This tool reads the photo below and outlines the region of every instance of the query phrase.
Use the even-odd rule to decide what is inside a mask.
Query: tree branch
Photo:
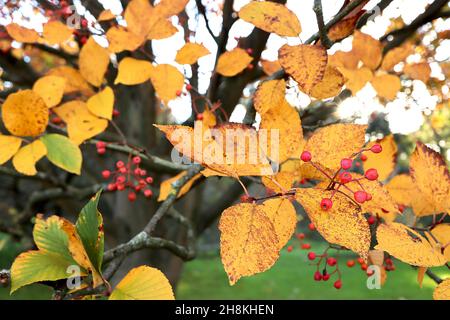
[[[328,31],[325,26],[323,16],[322,1],[320,0],[314,0],[314,4],[313,9],[316,15],[319,32],[320,37],[322,45],[326,48],[328,49],[332,46],[332,42],[328,37]]]
[[[196,0],[196,5],[199,12],[203,17],[205,22],[206,27],[209,33],[219,47],[219,44],[218,37],[214,35],[214,34],[211,28],[208,20],[206,14],[206,9],[201,0]]]

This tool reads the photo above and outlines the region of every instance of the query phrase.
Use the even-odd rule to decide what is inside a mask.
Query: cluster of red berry
[[[339,189],[341,187],[343,187],[352,193],[356,202],[363,203],[372,199],[372,195],[364,190],[364,187],[358,182],[362,179],[373,181],[378,179],[378,173],[376,169],[372,168],[366,170],[363,178],[354,179],[352,175],[348,170],[352,168],[354,162],[354,158],[360,154],[362,159],[364,155],[366,160],[368,157],[361,153],[365,151],[370,151],[374,153],[378,153],[382,152],[382,148],[380,144],[375,144],[369,149],[364,149],[349,158],[345,158],[341,160],[340,167],[333,177],[331,177],[313,162],[311,153],[308,151],[302,151],[301,158],[302,161],[311,163],[314,167],[328,177],[332,183],[338,186],[334,189],[330,198],[324,198],[321,200],[320,207],[324,210],[330,210],[333,205],[332,199],[334,195]],[[356,180],[362,190],[352,191],[346,184]]]
[[[107,187],[108,191],[121,191],[129,189],[128,200],[131,202],[135,201],[137,197],[137,193],[142,192],[146,198],[152,197],[153,193],[149,186],[149,185],[153,183],[153,178],[147,175],[146,170],[140,168],[141,160],[140,156],[135,156],[126,164],[122,161],[117,161],[115,171],[105,170],[101,173],[104,179],[111,179],[115,182],[111,182]]]
[[[341,274],[339,270],[338,264],[338,260],[334,257],[330,257],[327,252],[319,255],[314,252],[309,252],[307,256],[308,260],[313,261],[317,259],[316,266],[316,270],[313,277],[315,281],[328,281],[333,275],[337,274],[338,278],[333,284],[336,289],[340,289],[342,286]],[[320,271],[321,266],[324,261],[324,265],[322,271]],[[335,268],[330,272],[329,268]]]
[[[183,95],[185,95],[188,93],[181,91],[183,90],[177,90],[176,93],[177,96],[179,97]],[[194,87],[190,84],[187,84],[185,87],[187,91],[191,91],[193,88]]]
[[[305,233],[298,233],[296,236],[300,243],[300,248],[303,250],[307,250],[311,249],[311,244],[304,241],[306,237]],[[311,223],[307,226],[310,231],[314,231],[316,230],[314,225],[315,224]],[[287,247],[287,251],[289,252],[292,252],[294,248],[291,244]]]

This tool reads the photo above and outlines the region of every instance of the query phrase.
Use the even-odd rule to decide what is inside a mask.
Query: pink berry
[[[316,256],[317,255],[313,252],[309,252],[307,258],[308,256],[308,259],[312,261],[313,260],[315,260]]]
[[[365,173],[365,177],[369,180],[374,181],[372,180],[377,180],[378,178],[378,173],[376,169],[372,168],[370,169],[368,169]]]
[[[134,202],[135,201],[137,197],[135,192],[130,192],[128,195],[128,199],[130,202]]]
[[[330,266],[335,266],[337,262],[337,260],[335,258],[331,257],[330,256],[327,260],[327,264]]]
[[[152,197],[153,194],[152,190],[148,189],[144,191],[144,195],[147,199],[148,198]]]
[[[123,191],[125,189],[125,185],[121,183],[118,183],[117,186],[117,190],[119,191]]]
[[[109,170],[106,170],[102,171],[102,176],[104,179],[108,179],[110,177],[111,173]]]
[[[125,165],[123,161],[117,161],[116,163],[116,167],[119,168],[126,166]]]
[[[117,183],[119,184],[123,184],[126,180],[125,176],[118,176],[116,180]]]
[[[356,191],[354,194],[354,199],[359,203],[364,203],[367,199],[367,195],[365,191]]]
[[[117,185],[114,183],[109,183],[107,187],[108,191],[112,191],[110,192],[117,190]]]
[[[148,177],[144,180],[149,184],[153,183],[153,178],[152,177]]]
[[[120,167],[119,170],[119,172],[123,174],[127,173],[127,168],[125,167]]]
[[[97,152],[99,155],[104,155],[106,152],[106,148],[99,148],[98,147]]]
[[[327,198],[325,198],[321,200],[321,204],[320,205],[323,211],[324,210],[326,211],[332,208],[332,204],[333,204],[331,199]]]
[[[342,172],[339,177],[340,178],[340,182],[343,184],[345,184],[351,182],[353,179],[352,175],[350,174],[352,173],[346,172]]]
[[[134,164],[140,164],[141,162],[141,158],[138,156],[134,156],[132,160]]]
[[[349,158],[345,158],[341,160],[341,168],[345,170],[350,169],[352,166],[353,160]]]
[[[301,160],[305,162],[307,162],[311,161],[312,157],[311,153],[308,151],[303,151],[301,155]]]
[[[381,153],[382,151],[382,146],[379,144],[375,144],[369,149],[374,153]]]
[[[363,162],[367,160],[367,155],[363,154],[361,154],[361,159]]]

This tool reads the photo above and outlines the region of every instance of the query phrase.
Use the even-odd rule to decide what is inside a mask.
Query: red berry
[[[117,190],[119,191],[123,191],[125,189],[125,185],[120,183],[118,183],[117,186]]]
[[[147,184],[145,180],[141,179],[139,181],[139,185],[144,186]]]
[[[366,161],[367,160],[367,156],[365,154],[361,154],[361,159],[362,161]]]
[[[360,167],[361,165],[361,163],[360,162],[356,162],[355,165],[356,167]]]
[[[352,175],[350,174],[352,173],[346,172],[342,172],[339,177],[341,183],[344,184],[351,182],[353,179]]]
[[[245,203],[248,202],[249,202],[250,197],[247,195],[242,195],[240,198],[241,202]]]
[[[367,195],[365,191],[356,191],[354,194],[354,199],[359,203],[364,203],[367,199]]]
[[[358,258],[357,260],[360,265],[364,263],[364,259],[362,258]]]
[[[191,84],[187,84],[186,86],[186,90],[190,91],[190,90],[194,89],[193,88]]]
[[[126,180],[125,176],[118,176],[116,180],[117,183],[119,184],[123,184]]]
[[[196,119],[200,121],[202,121],[204,117],[203,114],[204,113],[199,113],[198,115],[197,113]]]
[[[304,251],[305,250],[311,249],[311,245],[309,243],[305,243],[301,245],[301,247]]]
[[[106,148],[99,148],[98,147],[97,152],[99,155],[104,155],[106,152]]]
[[[351,268],[355,265],[355,261],[353,260],[348,260],[346,263],[346,265],[350,268]]]
[[[82,45],[86,44],[87,40],[87,38],[88,37],[85,36],[81,37],[80,42]]]
[[[88,21],[86,19],[82,19],[81,21],[81,25],[84,29],[85,28],[88,26]]]
[[[340,280],[336,280],[338,281],[334,282],[334,288],[339,289],[341,289],[342,285],[342,281]]]
[[[370,225],[371,225],[375,224],[376,220],[377,219],[373,216],[369,216],[367,220],[367,221],[369,224]]]
[[[317,270],[314,274],[314,280],[317,281],[321,281],[322,279],[322,274],[318,271]]]
[[[141,169],[139,168],[135,168],[133,172],[135,176],[140,176],[141,174]]]
[[[141,162],[141,158],[138,156],[134,156],[132,160],[134,164],[140,164]]]
[[[247,48],[247,50],[246,50],[249,55],[252,55],[253,53],[253,49],[251,48]]]
[[[142,185],[138,185],[134,187],[134,190],[137,192],[141,191],[143,186]]]
[[[57,125],[62,123],[62,119],[59,117],[53,117],[51,120],[52,123]]]
[[[385,261],[386,264],[388,265],[392,265],[393,263],[391,259],[390,258],[386,258]]]
[[[126,167],[121,167],[120,169],[119,167],[119,172],[123,174],[127,173],[127,171],[128,171]]]
[[[324,210],[326,211],[332,208],[332,204],[333,204],[331,199],[327,198],[325,198],[321,200],[321,204],[320,205],[323,211]]]
[[[368,201],[372,200],[372,195],[366,192],[367,197],[366,201]]]
[[[253,64],[249,64],[247,67],[248,70],[253,70],[254,69],[254,65]]]
[[[130,192],[128,195],[128,199],[130,202],[134,202],[135,201],[137,197],[135,192]]]
[[[368,169],[365,173],[365,177],[369,180],[374,181],[372,180],[377,180],[378,178],[378,173],[376,169],[372,168],[370,169]]]
[[[371,276],[375,273],[374,270],[366,270],[366,272],[367,276]]]
[[[125,166],[124,162],[122,161],[117,161],[116,163],[116,167],[119,168],[121,168]]]
[[[313,252],[309,252],[307,256],[310,261],[315,260],[316,256],[317,255]]]
[[[60,0],[60,5],[61,7],[65,7],[69,4],[66,3],[68,2],[63,0],[61,2]]]
[[[292,246],[288,246],[287,249],[288,252],[292,252],[293,248]]]
[[[106,143],[102,141],[98,141],[96,144],[96,147],[97,149],[106,148]]]
[[[361,269],[364,271],[366,271],[368,267],[369,266],[365,263],[361,264]]]
[[[312,231],[316,230],[315,229],[315,227],[313,223],[311,223],[308,225],[308,229]]]
[[[113,117],[118,117],[120,115],[120,111],[116,109],[114,109],[113,112]]]
[[[345,158],[341,160],[341,168],[345,170],[350,169],[352,166],[353,160],[349,158]]]
[[[298,235],[297,233],[297,237],[300,241],[301,240],[305,238],[305,234],[303,233],[299,233]]]
[[[330,256],[327,260],[327,264],[330,266],[335,266],[337,262],[337,260],[335,258],[331,257]]]
[[[306,183],[306,179],[302,178],[304,179],[301,179],[300,184],[303,185]]]
[[[117,185],[114,183],[109,183],[107,187],[108,191],[113,191],[117,190]]]
[[[152,197],[153,194],[152,190],[148,189],[144,191],[144,195],[147,199],[148,198]]]
[[[182,91],[181,90],[177,90],[176,93],[176,94],[178,97],[182,95]]]
[[[311,161],[312,157],[311,153],[308,151],[303,151],[301,155],[301,160],[305,162],[307,162]]]
[[[144,180],[149,184],[153,183],[153,178],[152,177],[148,177]]]
[[[147,175],[147,171],[143,169],[141,169],[140,174],[142,177],[146,176]]]
[[[398,205],[399,210],[402,214],[404,212],[405,208],[405,206],[403,205]]]
[[[375,144],[369,149],[374,153],[381,153],[382,151],[382,146],[379,144]]]
[[[322,276],[323,281],[328,281],[330,278],[330,274],[327,273]]]
[[[110,177],[111,173],[109,170],[106,170],[102,171],[102,176],[104,179],[108,179]]]

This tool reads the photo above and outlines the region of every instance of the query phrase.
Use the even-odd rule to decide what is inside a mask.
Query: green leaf
[[[45,220],[38,214],[33,231],[33,238],[40,251],[30,251],[23,253],[16,258],[12,266],[11,271],[12,284],[11,293],[25,285],[40,281],[47,281],[63,279],[71,276],[66,272],[68,266],[78,265],[71,255],[69,248],[69,238],[63,228],[64,224],[70,222],[60,217],[56,216],[52,216]],[[85,273],[84,269],[80,268],[81,273]]]
[[[47,148],[47,159],[55,165],[69,172],[79,175],[81,170],[82,162],[82,155],[81,151],[77,145],[68,138],[62,135],[56,134],[47,134],[40,138]]]
[[[101,213],[97,209],[101,191],[99,191],[86,205],[81,212],[76,223],[76,230],[82,242],[88,256],[92,264],[100,274],[102,264],[104,249],[104,240],[103,221]]]
[[[70,262],[61,256],[42,251],[29,251],[21,254],[16,258],[11,268],[11,277],[12,281],[11,288],[11,293],[12,293],[21,287],[29,284],[41,281],[53,281],[68,278],[71,274],[67,273],[67,268],[70,266],[76,264]]]

